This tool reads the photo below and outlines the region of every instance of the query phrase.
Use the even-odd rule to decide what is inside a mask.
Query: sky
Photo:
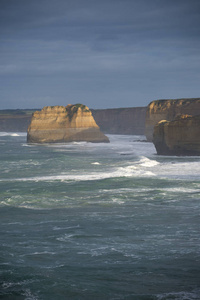
[[[194,0],[0,0],[0,109],[41,108],[48,105],[62,105],[82,103],[93,109],[147,106],[152,100],[162,99],[193,98],[200,97],[200,0]]]

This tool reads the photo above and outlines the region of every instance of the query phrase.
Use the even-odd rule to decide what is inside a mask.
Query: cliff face
[[[183,115],[178,117],[172,121],[164,121],[166,120],[161,121],[154,127],[153,140],[156,149],[158,154],[163,155],[200,155],[200,115],[194,116]]]
[[[92,114],[93,114],[95,120],[103,132],[113,134],[128,134],[143,135],[145,131],[145,125],[146,107],[139,107],[133,108],[135,107],[131,108],[127,108],[107,109],[102,109],[92,110]]]
[[[31,123],[28,128],[27,137],[28,142],[40,143],[51,142],[49,143],[60,142],[83,141],[92,142],[109,142],[109,140],[100,130],[93,117],[91,112],[88,107],[81,104],[75,104],[77,105],[59,106],[52,106],[44,107],[41,111],[37,111],[32,115]]]
[[[0,131],[9,132],[26,132],[31,120],[31,115],[0,115]]]
[[[164,120],[171,121],[177,116],[182,114],[195,115],[199,115],[200,113],[200,98],[196,98],[194,99],[187,99],[165,100],[157,100],[152,102],[148,105],[146,115],[145,130],[145,134],[148,141],[152,141],[153,137],[153,133],[154,127],[159,121]]]

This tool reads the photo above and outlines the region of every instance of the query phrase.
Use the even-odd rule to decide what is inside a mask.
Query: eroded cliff
[[[100,109],[92,110],[92,114],[93,114],[95,120],[103,132],[113,134],[143,135],[145,131],[145,125],[146,107],[133,107],[129,108],[125,108],[105,109]]]
[[[99,142],[109,142],[109,140],[100,130],[93,117],[91,112],[87,106],[81,104],[71,105],[70,104],[65,107],[63,106],[50,106],[44,107],[41,111],[37,111],[33,114],[30,125],[29,124],[27,135],[27,141],[35,143],[44,143],[67,142],[76,141]]]
[[[152,141],[153,139],[153,133],[154,127],[159,121],[163,120],[172,121],[177,116],[181,114],[186,114],[194,116],[195,115],[199,115],[200,113],[200,98],[191,98],[189,99],[183,99],[163,100],[159,100],[153,101],[148,105],[146,115],[145,130],[145,134],[148,141]]]
[[[168,121],[164,120],[156,124],[154,128],[153,139],[154,144],[158,154],[163,155],[200,155],[200,115],[196,116],[181,115],[172,121]]]

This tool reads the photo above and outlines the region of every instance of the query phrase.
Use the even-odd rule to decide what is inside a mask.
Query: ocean
[[[153,143],[146,142],[144,136],[108,135],[111,144],[74,143],[64,144],[26,144],[26,133],[1,133],[0,139],[0,299],[11,300],[62,300],[66,299],[107,300],[129,299],[138,300],[181,300],[200,299],[200,157],[157,156]]]

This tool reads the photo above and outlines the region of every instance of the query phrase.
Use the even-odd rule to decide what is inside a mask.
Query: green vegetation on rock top
[[[89,112],[89,111],[86,105],[85,105],[78,103],[77,104],[69,106],[68,108],[67,106],[68,116],[70,120],[71,120],[74,114],[77,113],[78,109],[81,108],[83,112]]]
[[[85,105],[78,103],[72,106],[78,108],[76,109],[80,108],[84,111],[89,111],[86,105]]]

